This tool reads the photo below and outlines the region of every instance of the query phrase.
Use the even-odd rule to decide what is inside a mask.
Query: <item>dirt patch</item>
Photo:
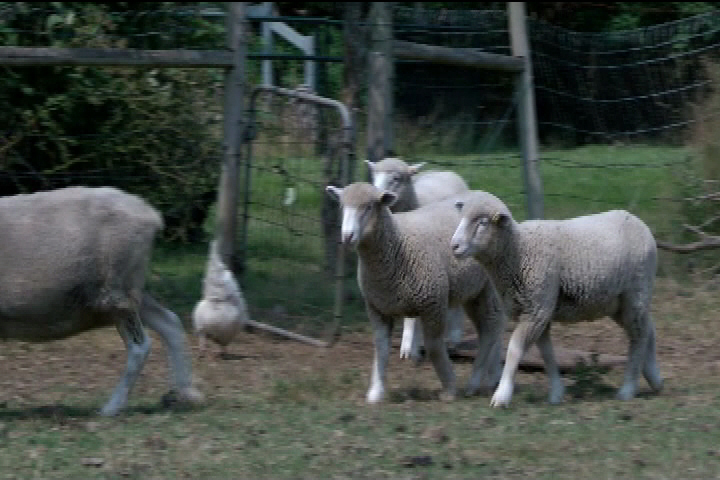
[[[0,352],[0,408],[7,405],[31,407],[50,405],[83,395],[104,402],[124,369],[126,358],[124,345],[113,328],[86,333],[63,341],[40,344],[5,341]],[[200,358],[194,339],[190,338],[195,376],[209,398],[234,390],[261,391],[279,379],[320,372],[328,376],[359,375],[361,384],[368,385],[373,352],[372,335],[368,332],[343,333],[337,344],[329,348],[316,347],[260,331],[243,335],[228,348],[228,354],[223,357],[212,353]],[[714,317],[720,302],[714,293],[699,291],[690,295],[677,295],[673,284],[668,284],[655,296],[654,313],[656,318],[659,367],[666,380],[718,377],[720,370],[720,355],[716,347],[720,338]],[[568,372],[579,351],[586,360],[593,352],[616,371],[621,373],[627,342],[623,331],[610,320],[605,319],[592,322],[553,326],[553,342]],[[424,385],[432,389],[440,387],[431,365],[426,362],[419,365],[399,358],[400,332],[396,330],[388,375],[389,388],[408,388],[409,383]],[[164,345],[153,335],[154,344],[147,364],[131,398],[151,393],[159,398],[167,389],[168,373]],[[465,357],[472,356],[472,348],[465,348],[462,355],[455,356],[459,385],[463,385],[471,366]],[[517,383],[545,383],[544,374],[521,372]],[[535,350],[526,359],[530,371],[540,370],[541,362]],[[363,399],[365,386],[352,393],[354,399]],[[408,371],[412,371],[412,379],[408,380]]]

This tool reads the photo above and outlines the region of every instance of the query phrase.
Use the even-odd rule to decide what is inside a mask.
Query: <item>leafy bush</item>
[[[215,198],[222,150],[222,71],[206,69],[155,69],[92,67],[14,67],[5,69],[0,79],[0,100],[5,106],[0,115],[0,196],[72,185],[112,185],[142,195],[163,211],[168,229],[164,232],[168,240],[190,241],[205,237],[202,226],[209,206]],[[140,37],[149,48],[167,47],[165,36],[150,40],[137,34],[139,18],[161,20],[179,7],[167,3],[127,5],[125,14],[117,14],[123,4],[61,3],[27,3],[3,4],[0,19],[0,44],[26,46],[121,48],[137,43]],[[212,24],[199,22],[197,17],[188,16],[185,30],[173,24],[165,34],[190,41],[188,29],[200,45],[211,45],[210,38],[222,38],[225,31]],[[144,32],[157,30],[143,24]],[[143,9],[146,16],[139,15],[137,9]]]

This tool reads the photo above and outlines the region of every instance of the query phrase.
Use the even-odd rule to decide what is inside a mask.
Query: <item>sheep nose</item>
[[[465,250],[461,245],[459,241],[452,241],[451,244],[451,248],[455,256],[459,256],[463,254]]]

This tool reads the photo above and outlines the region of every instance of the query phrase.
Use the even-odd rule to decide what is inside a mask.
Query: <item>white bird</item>
[[[243,294],[233,274],[221,259],[217,247],[217,242],[213,240],[211,244],[203,288],[203,297],[196,305],[192,313],[193,328],[199,339],[199,346],[201,353],[205,352],[208,338],[219,345],[221,349],[220,355],[224,355],[228,344],[232,342],[249,319],[247,307]]]

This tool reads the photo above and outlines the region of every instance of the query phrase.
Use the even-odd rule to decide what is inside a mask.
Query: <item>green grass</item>
[[[217,390],[209,407],[191,412],[173,412],[137,407],[115,420],[92,417],[86,399],[70,399],[80,407],[16,414],[0,408],[0,478],[343,478],[377,479],[392,478],[526,478],[549,479],[642,478],[716,478],[720,472],[720,452],[717,445],[718,413],[720,406],[717,381],[705,386],[692,383],[676,386],[660,396],[642,396],[630,402],[618,402],[607,396],[598,395],[557,406],[547,406],[537,393],[525,385],[518,388],[512,407],[506,410],[489,409],[486,398],[462,399],[448,405],[437,400],[393,402],[372,408],[348,397],[348,392],[365,388],[362,382],[340,375],[330,360],[327,373],[299,373],[271,382],[268,389],[243,390],[240,384],[250,372],[238,372],[236,378],[226,378],[225,391]],[[273,367],[270,358],[266,370]]]

